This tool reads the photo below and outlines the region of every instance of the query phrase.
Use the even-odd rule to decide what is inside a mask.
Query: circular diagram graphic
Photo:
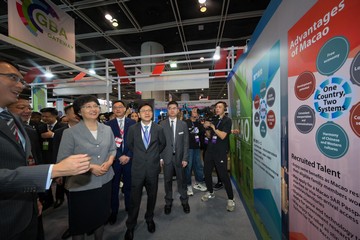
[[[353,60],[351,64],[350,71],[350,73],[351,79],[350,79],[352,83],[360,86],[360,53],[359,51]]]
[[[341,116],[344,112],[348,110],[351,104],[352,97],[351,95],[352,91],[351,87],[348,82],[340,77],[333,76],[329,78],[322,82],[315,92],[314,97],[314,107],[316,112],[322,117],[326,119],[335,119]]]
[[[273,110],[271,110],[267,113],[267,117],[266,119],[267,125],[269,129],[273,129],[275,125],[276,121],[275,112],[274,114]]]
[[[260,102],[260,106],[259,110],[260,114],[260,117],[263,121],[266,117],[267,111],[267,104],[265,100],[263,98]]]
[[[255,112],[254,117],[254,123],[256,127],[258,127],[260,122],[260,116],[258,112]]]
[[[332,38],[325,43],[320,50],[317,57],[316,62],[317,69],[320,74],[324,75],[329,76],[333,74],[340,69],[345,62],[348,56],[349,50],[349,42],[345,37],[341,36],[337,36]]]
[[[299,107],[295,113],[294,120],[295,125],[298,131],[304,134],[311,132],[314,127],[315,123],[315,112],[311,107],[306,105],[303,105]]]
[[[360,102],[357,103],[357,104],[352,107],[350,111],[350,115],[349,119],[351,128],[355,134],[359,137],[360,137]]]
[[[254,108],[257,109],[259,108],[260,103],[260,99],[259,95],[256,95],[254,99]]]
[[[276,97],[275,91],[273,87],[269,88],[269,89],[266,96],[266,101],[268,106],[271,107],[272,107],[275,101]]]
[[[311,72],[307,71],[302,73],[301,73],[296,80],[294,88],[295,95],[298,99],[303,101],[304,100],[308,99],[313,93],[315,89],[315,85],[316,83],[314,74]]]
[[[260,135],[264,138],[265,138],[267,131],[267,129],[265,121],[261,121],[259,131],[260,129]]]
[[[345,155],[348,150],[349,146],[349,140],[347,135],[343,128],[337,124],[333,122],[327,122],[319,127],[316,133],[316,142],[317,146],[321,153],[330,158],[335,159],[339,158]]]

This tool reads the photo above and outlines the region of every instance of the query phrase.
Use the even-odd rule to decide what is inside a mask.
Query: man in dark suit
[[[44,108],[40,110],[42,117],[42,122],[37,126],[37,130],[40,135],[40,143],[42,147],[42,159],[45,164],[52,164],[56,162],[53,152],[53,141],[55,134],[55,130],[65,127],[66,125],[57,120],[58,112],[55,108],[49,107],[48,108]],[[44,210],[48,208],[52,205],[56,207],[60,206],[63,201],[64,197],[64,193],[63,188],[61,190],[62,194],[58,194],[58,198],[54,201],[53,195],[51,189],[47,190],[45,193],[40,195],[40,199],[42,202]]]
[[[19,96],[19,97],[18,101],[14,103],[7,106],[8,110],[14,115],[19,116],[22,122],[26,132],[31,142],[31,148],[32,158],[34,159],[29,159],[29,165],[40,164],[42,163],[42,156],[40,144],[39,137],[35,128],[29,125],[29,121],[31,116],[32,110],[31,106],[30,105],[29,99],[24,96]]]
[[[115,118],[105,123],[110,126],[113,132],[115,138],[115,142],[117,147],[117,151],[115,159],[112,166],[115,174],[112,181],[112,185],[111,208],[112,212],[108,220],[109,224],[113,225],[116,221],[119,208],[119,189],[120,181],[122,178],[123,186],[123,191],[125,198],[125,210],[128,211],[130,204],[131,180],[131,163],[132,153],[126,144],[128,130],[131,125],[135,124],[135,121],[131,119],[124,117],[127,109],[125,102],[118,100],[113,102],[112,108]]]
[[[19,117],[29,138],[31,142],[31,154],[28,159],[28,165],[30,166],[37,165],[42,162],[42,158],[39,137],[36,130],[31,126],[29,125],[29,121],[31,116],[32,110],[29,100],[24,96],[20,95],[17,102],[11,104],[7,106],[8,111],[14,115]],[[44,240],[44,232],[42,218],[42,203],[38,200],[39,207],[38,226],[38,235],[37,240]]]
[[[166,138],[167,145],[161,155],[161,164],[163,164],[165,192],[165,205],[164,210],[167,215],[171,213],[173,198],[172,184],[174,172],[175,170],[178,191],[180,194],[180,200],[185,213],[190,213],[190,207],[188,203],[187,186],[185,175],[185,168],[188,162],[188,157],[189,141],[187,124],[181,120],[177,119],[178,111],[179,113],[178,103],[175,101],[170,101],[167,106],[168,114],[168,118],[160,123],[164,130]]]
[[[38,213],[37,196],[37,192],[43,191],[50,186],[52,178],[61,176],[81,174],[88,171],[90,167],[89,157],[84,154],[71,156],[59,164],[28,166],[28,159],[30,155],[31,148],[29,139],[20,121],[6,110],[6,106],[16,102],[18,96],[24,88],[25,83],[17,66],[10,62],[4,60],[0,60],[0,160],[0,233],[1,239],[22,240],[20,239],[35,240],[37,237],[37,219]]]
[[[153,114],[153,107],[146,103],[139,107],[139,111],[141,122],[139,122],[130,127],[127,137],[127,144],[129,148],[133,153],[131,173],[131,183],[130,206],[128,213],[128,218],[126,222],[127,229],[124,240],[132,240],[134,235],[134,229],[136,225],[139,212],[143,187],[145,187],[147,194],[147,209],[145,215],[145,219],[150,233],[155,232],[155,224],[153,220],[158,188],[158,177],[161,169],[160,166],[160,154],[166,146],[166,139],[162,127],[152,122]]]

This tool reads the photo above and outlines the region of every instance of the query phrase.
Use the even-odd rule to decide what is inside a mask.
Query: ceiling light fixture
[[[204,57],[200,57],[200,62],[204,62]]]
[[[200,12],[204,13],[205,12],[207,11],[207,8],[205,3],[201,4],[200,5]]]
[[[197,1],[201,4],[203,4],[207,1],[205,0],[199,0]]]
[[[112,21],[112,25],[113,27],[117,27],[118,25],[118,23],[116,19],[113,19]]]
[[[214,60],[219,60],[220,58],[220,46],[217,46],[214,54],[213,57]]]
[[[111,21],[113,19],[111,15],[110,14],[106,14],[105,17],[107,20]]]
[[[175,61],[170,61],[170,67],[173,68],[177,68],[177,62]]]

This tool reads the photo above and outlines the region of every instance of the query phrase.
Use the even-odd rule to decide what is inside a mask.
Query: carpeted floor
[[[248,240],[257,239],[245,210],[234,187],[236,207],[235,212],[226,212],[226,193],[224,189],[215,192],[216,197],[206,202],[199,200],[204,193],[194,189],[194,196],[190,196],[189,201],[191,211],[188,215],[184,213],[176,191],[174,199],[171,215],[164,215],[164,198],[163,175],[160,175],[159,184],[159,188],[154,220],[156,224],[156,233],[149,233],[144,218],[146,203],[146,194],[145,189],[143,197],[137,225],[134,235],[134,240],[220,240],[224,239],[229,240],[237,240],[241,239]],[[43,219],[45,235],[45,240],[59,240],[64,231],[67,229],[67,202],[57,209],[50,208],[43,213]],[[117,221],[114,225],[105,225],[104,240],[123,240],[126,229],[125,223],[127,215],[123,207],[123,196],[121,196],[120,209]],[[176,183],[174,180],[173,185],[174,192],[176,190]],[[85,239],[95,239],[91,235]]]

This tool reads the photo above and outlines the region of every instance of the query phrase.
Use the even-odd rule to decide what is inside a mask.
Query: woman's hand
[[[90,166],[90,170],[95,176],[99,176],[104,175],[107,171],[106,169],[106,171],[102,168],[102,164],[101,166],[95,164],[91,164]]]

